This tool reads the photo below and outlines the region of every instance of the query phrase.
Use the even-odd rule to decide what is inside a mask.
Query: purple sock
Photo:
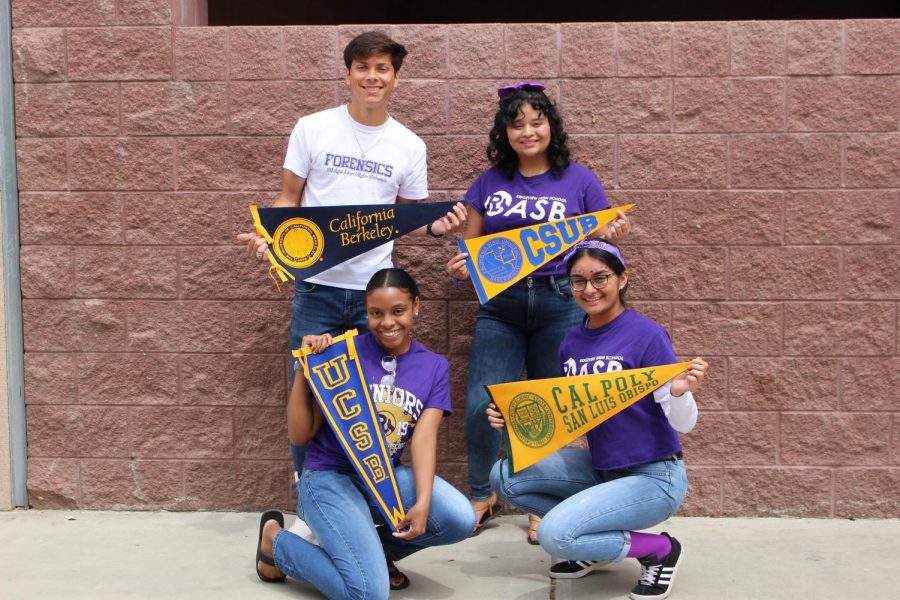
[[[671,552],[671,543],[669,538],[663,535],[642,533],[630,531],[631,541],[631,546],[626,557],[642,558],[651,554],[655,554],[657,559],[661,560]]]

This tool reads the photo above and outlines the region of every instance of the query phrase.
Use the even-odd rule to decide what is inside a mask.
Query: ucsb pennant
[[[512,471],[517,472],[543,459],[631,405],[690,367],[690,362],[590,375],[522,381],[486,386],[488,393],[505,420],[504,436]]]
[[[252,204],[250,208],[257,234],[265,238],[269,246],[270,276],[277,277],[283,282],[300,277],[305,279],[403,235],[433,221],[451,211],[456,202],[436,202],[434,203],[375,205],[344,205],[340,206],[260,208]]]
[[[460,252],[468,253],[467,266],[479,300],[483,304],[585,238],[617,217],[617,211],[628,212],[635,204],[622,206],[550,222],[505,231],[480,237],[458,241]]]
[[[368,392],[354,340],[357,333],[355,329],[334,338],[332,345],[318,354],[312,354],[308,348],[295,349],[291,353],[303,363],[304,373],[325,418],[355,469],[365,483],[369,492],[394,531],[405,515],[393,470],[390,455],[376,410]]]

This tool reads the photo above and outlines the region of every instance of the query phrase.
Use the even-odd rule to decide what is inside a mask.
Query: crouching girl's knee
[[[504,488],[504,483],[507,478],[508,472],[508,461],[505,459],[501,459],[493,465],[490,475],[490,482],[492,490],[500,497],[504,499],[508,499],[508,491]]]

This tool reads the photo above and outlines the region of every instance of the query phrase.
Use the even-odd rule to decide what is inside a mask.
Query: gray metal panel
[[[27,471],[26,426],[25,421],[22,310],[19,263],[19,220],[15,146],[15,125],[11,34],[11,11],[10,0],[0,0],[0,194],[2,198],[3,272],[3,291],[5,298],[8,386],[7,394],[9,406],[11,460],[13,503],[17,506],[27,507],[26,475]]]

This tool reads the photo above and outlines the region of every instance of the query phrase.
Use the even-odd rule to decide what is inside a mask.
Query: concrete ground
[[[243,599],[248,598],[297,599],[322,598],[304,583],[264,584],[255,577],[254,558],[259,515],[251,513],[183,513],[44,511],[31,510],[0,513],[0,598],[5,600],[36,599],[89,600],[135,598]],[[893,576],[900,571],[900,520],[723,519],[675,518],[656,529],[671,532],[683,542],[685,556],[670,597],[681,600],[840,599],[859,597],[896,598]],[[636,561],[630,559],[578,580],[551,580],[545,575],[551,561],[541,548],[525,544],[526,517],[515,515],[497,518],[482,535],[453,546],[425,550],[398,564],[413,580],[409,589],[391,594],[398,599],[486,598],[527,600],[592,598],[597,599],[625,599],[640,573]]]

